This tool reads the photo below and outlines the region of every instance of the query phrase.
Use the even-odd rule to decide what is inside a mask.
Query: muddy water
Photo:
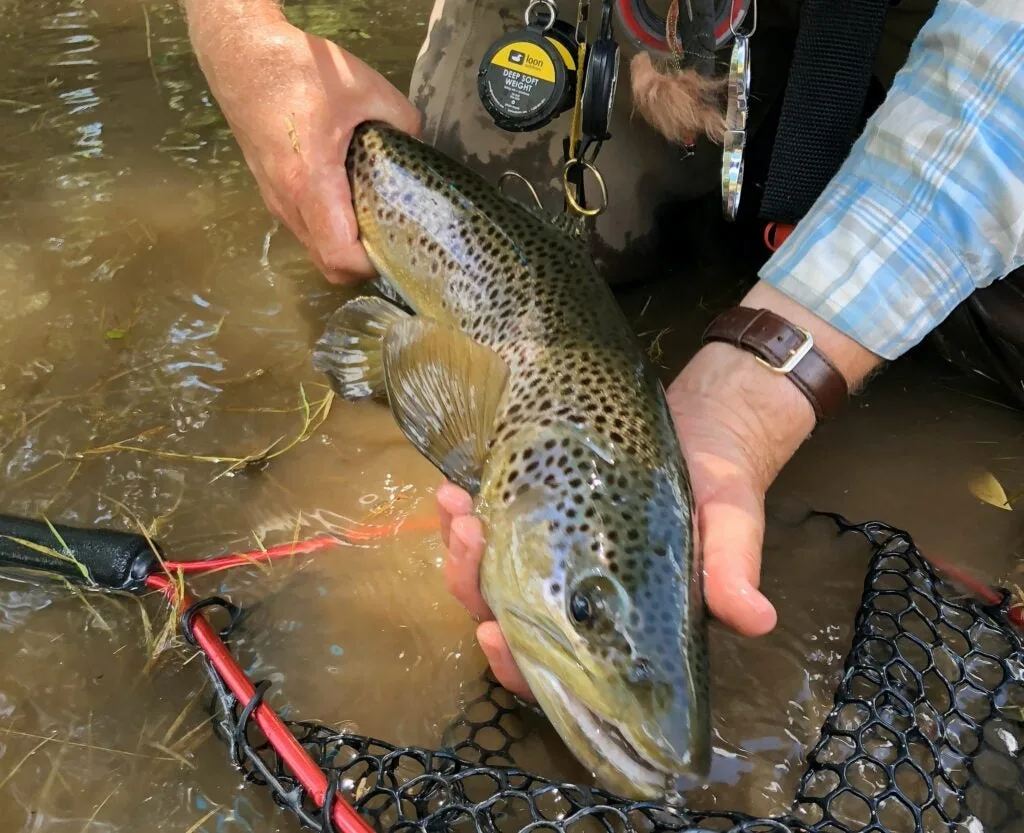
[[[249,568],[192,581],[196,594],[222,592],[251,611],[234,644],[248,672],[275,683],[268,699],[287,715],[349,725],[398,743],[433,745],[484,667],[468,619],[445,592],[432,506],[436,476],[378,407],[333,403],[323,422],[317,417],[327,392],[309,365],[309,349],[323,318],[349,295],[323,282],[287,233],[274,227],[194,64],[176,3],[9,1],[2,5],[0,205],[0,510],[74,523],[147,528],[176,559],[201,558],[312,535],[402,524],[384,537],[259,569]],[[992,471],[1012,493],[1024,480],[1020,416],[986,400],[990,395],[913,356],[884,373],[847,413],[818,431],[771,493],[764,585],[782,613],[777,631],[756,642],[713,629],[716,759],[711,785],[688,796],[695,805],[767,814],[784,810],[836,686],[868,553],[852,540],[838,543],[825,527],[792,528],[793,506],[811,504],[859,519],[878,518],[912,530],[922,545],[991,577],[1011,578],[1022,541],[1018,515],[979,503],[965,485],[975,471]],[[204,681],[187,650],[160,641],[161,605],[4,580],[0,593],[0,831],[138,830],[270,831],[298,829],[259,789],[240,789],[222,746],[210,738],[197,697]],[[697,269],[664,285],[631,289],[622,298],[644,340],[659,340],[666,379],[687,358],[712,308],[725,302],[721,274],[738,274],[714,246],[691,254]],[[430,3],[289,3],[296,23],[345,44],[404,87]],[[532,736],[519,762],[552,775],[582,779],[554,738]],[[269,449],[282,452],[265,468],[224,475],[231,463]]]

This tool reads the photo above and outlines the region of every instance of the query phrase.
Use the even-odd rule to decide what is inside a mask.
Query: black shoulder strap
[[[804,216],[843,163],[856,139],[890,0],[802,0],[796,43],[760,209],[761,217],[766,220],[794,224]]]

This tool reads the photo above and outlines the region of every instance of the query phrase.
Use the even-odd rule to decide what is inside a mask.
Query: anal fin
[[[391,408],[399,426],[409,441],[451,481],[472,494],[477,493],[496,419],[507,387],[508,367],[495,352],[457,331],[420,317],[403,319],[392,325],[384,338],[383,361],[385,383]]]
[[[335,392],[345,401],[356,401],[370,397],[384,396],[384,380],[382,362],[382,347],[384,335],[392,325],[409,317],[405,312],[386,300],[375,296],[361,296],[347,302],[330,317],[324,332],[316,343],[313,354],[313,367],[327,375]]]

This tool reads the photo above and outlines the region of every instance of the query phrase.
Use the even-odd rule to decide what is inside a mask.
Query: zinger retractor
[[[551,0],[532,0],[525,14],[525,27],[502,36],[485,52],[478,71],[478,92],[482,103],[498,128],[511,132],[524,132],[539,129],[573,107],[575,101],[578,70],[575,54],[578,48],[572,26],[557,18],[557,11]],[[533,21],[534,13],[539,7],[547,12],[546,19],[540,14]]]

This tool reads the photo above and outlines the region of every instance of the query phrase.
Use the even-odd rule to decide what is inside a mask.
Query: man
[[[972,292],[1004,277],[1024,262],[1024,4],[1016,0],[941,0],[915,38],[905,65],[838,174],[790,238],[766,264],[742,307],[773,312],[765,333],[791,336],[802,328],[813,336],[813,349],[802,370],[781,374],[735,343],[749,318],[699,350],[667,392],[692,474],[705,565],[707,602],[713,615],[742,634],[757,636],[773,629],[777,612],[758,590],[766,489],[813,429],[827,398],[839,402],[885,360],[894,360],[920,341]],[[327,41],[306,35],[288,24],[274,0],[184,0],[195,53],[271,211],[297,235],[328,279],[337,282],[367,278],[374,274],[360,245],[342,161],[353,126],[366,119],[382,119],[410,132],[421,132],[421,117],[408,99],[360,60]],[[492,2],[439,1],[414,81],[427,114],[426,137],[448,151],[458,150],[485,173],[516,166],[527,148],[549,141],[551,171],[560,161],[550,133],[532,138],[486,132],[468,90],[483,51],[503,25]],[[654,174],[663,195],[705,194],[718,177],[713,149],[683,162],[679,151],[628,118],[629,106],[622,107],[611,149],[623,158],[606,164],[613,178],[613,199],[598,254],[610,278],[646,244],[642,234],[658,200],[634,181]],[[481,623],[477,638],[502,684],[525,697],[530,695],[478,590],[477,569],[484,542],[467,495],[447,483],[439,491],[449,588]]]

